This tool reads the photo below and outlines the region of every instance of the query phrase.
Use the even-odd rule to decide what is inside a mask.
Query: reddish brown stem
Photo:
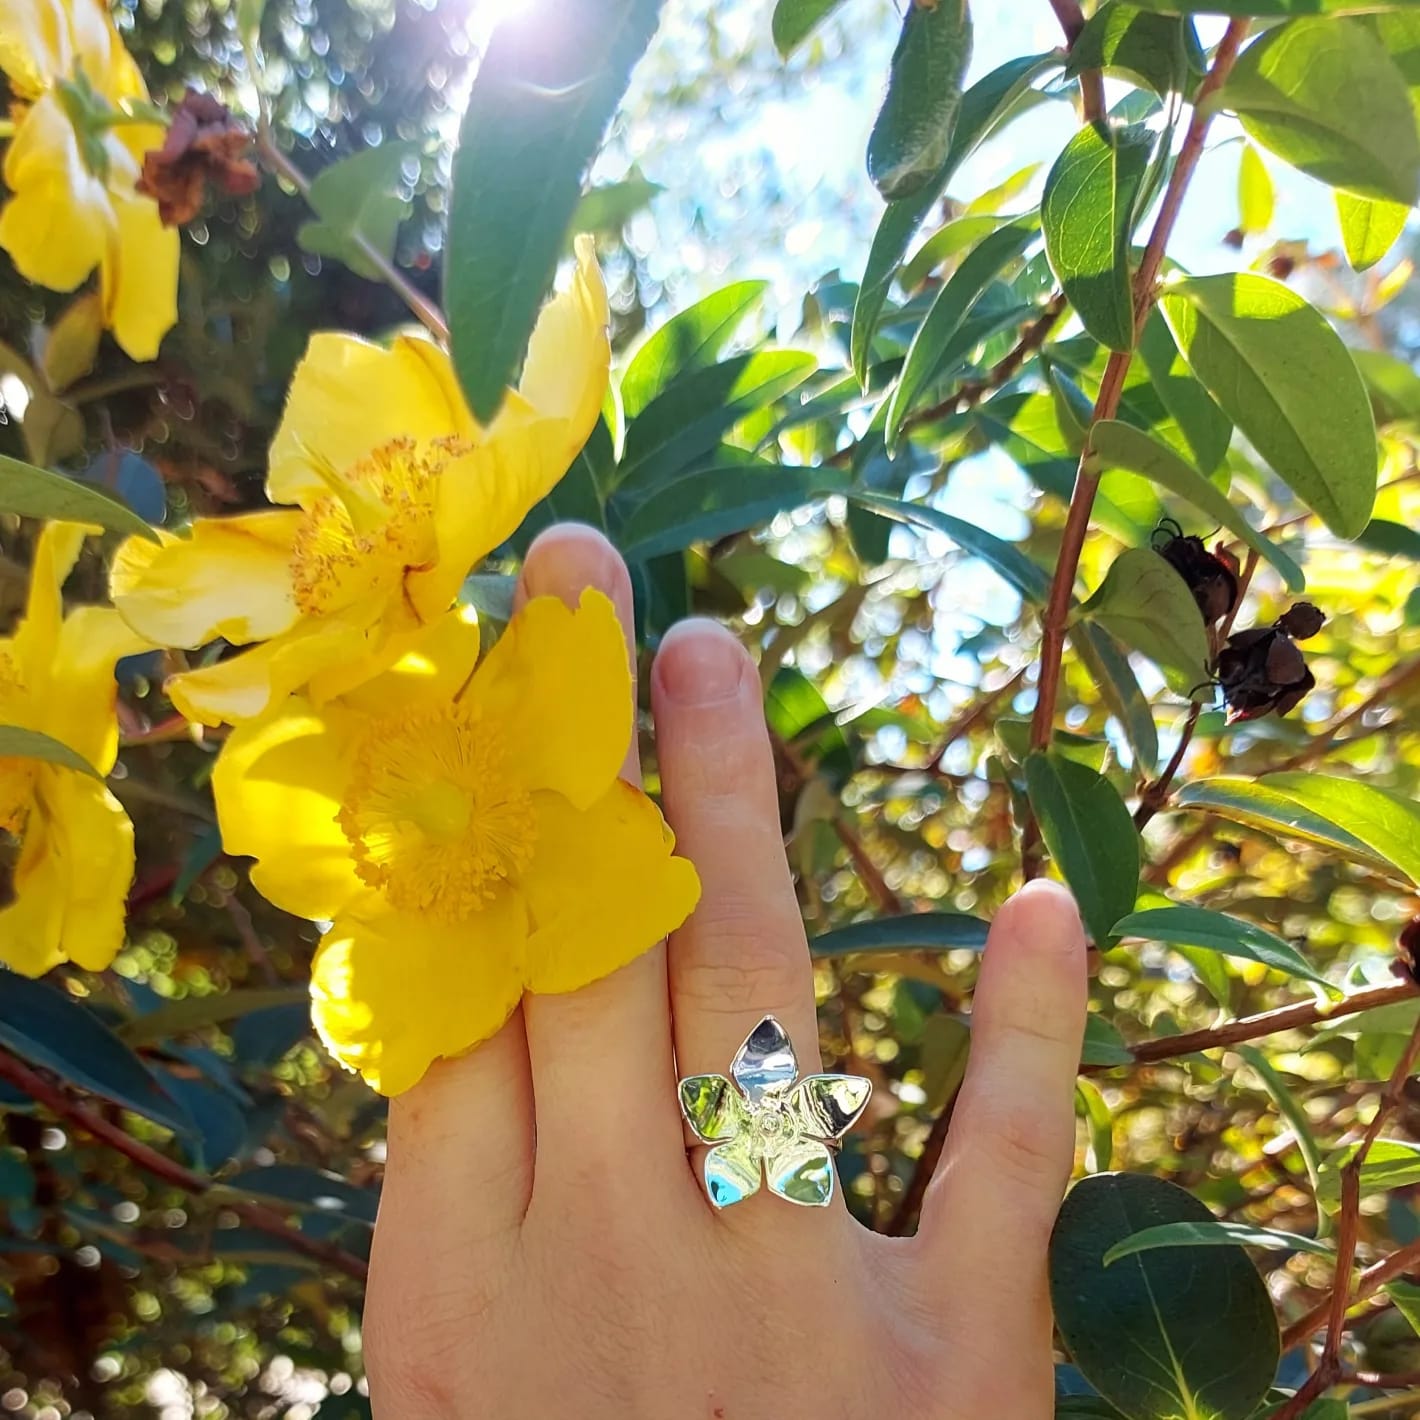
[[[889,1236],[904,1236],[919,1218],[924,1198],[941,1158],[949,1130],[957,1096],[953,1095],[933,1122],[914,1171],[900,1202],[885,1230]]]
[[[1084,70],[1079,74],[1083,115],[1086,121],[1094,121],[1103,117],[1105,110],[1102,74],[1097,70]],[[1063,31],[1068,47],[1072,49],[1086,23],[1082,10],[1077,0],[1050,0],[1051,7]]]
[[[207,1193],[215,1187],[215,1181],[191,1170],[131,1137],[119,1126],[16,1057],[0,1049],[0,1078],[16,1086],[49,1110],[57,1118],[119,1152],[153,1177],[195,1196]],[[339,1247],[311,1237],[294,1228],[277,1211],[252,1201],[223,1195],[221,1205],[251,1227],[281,1240],[286,1247],[362,1282],[367,1278],[366,1262]]]

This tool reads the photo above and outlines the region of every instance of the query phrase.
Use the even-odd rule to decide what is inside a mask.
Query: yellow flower
[[[178,232],[162,227],[156,203],[134,191],[145,152],[162,145],[162,125],[134,121],[126,116],[127,106],[147,104],[147,87],[100,0],[0,0],[0,63],[17,101],[15,133],[5,156],[2,176],[13,194],[0,215],[0,243],[25,279],[58,291],[72,291],[98,266],[105,323],[133,360],[152,360],[176,316],[179,246]]]
[[[165,535],[161,547],[136,538],[120,547],[111,572],[112,597],[131,627],[160,644],[193,648],[220,636],[238,645],[265,643],[167,682],[170,698],[187,717],[211,724],[255,718],[301,687],[320,704],[394,663],[451,604],[470,568],[513,533],[534,504],[551,490],[581,448],[597,419],[608,380],[607,298],[589,239],[578,239],[578,269],[570,288],[545,307],[533,335],[521,383],[485,431],[466,407],[447,353],[426,338],[403,335],[384,348],[344,334],[317,333],[294,376],[285,413],[270,450],[267,494],[281,509],[222,519],[198,519],[186,539]]]
[[[520,611],[477,670],[478,626],[464,613],[450,613],[399,663],[355,692],[320,707],[294,696],[269,715],[232,731],[212,779],[225,849],[256,858],[251,880],[273,903],[301,916],[332,921],[315,956],[312,976],[313,1020],[334,1056],[386,1095],[405,1091],[440,1057],[458,1056],[495,1033],[524,994],[573,991],[627,963],[685,920],[699,895],[694,868],[672,854],[673,838],[652,801],[617,777],[632,730],[630,679],[622,633],[609,600],[589,590],[575,612],[555,598],[536,598]]]
[[[124,940],[125,900],[134,869],[133,829],[123,809],[101,781],[77,769],[34,758],[0,757],[0,829],[19,840],[11,901],[0,913],[0,961],[26,975],[36,977],[67,958],[92,971],[107,967]],[[40,731],[67,746],[104,775],[113,767],[117,750],[115,661],[147,647],[111,609],[83,606],[64,618],[60,590],[86,535],[100,528],[55,522],[46,526],[37,544],[26,612],[12,637],[0,639],[0,723]]]

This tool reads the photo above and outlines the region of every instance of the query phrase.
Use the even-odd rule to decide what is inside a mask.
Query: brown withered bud
[[[1238,564],[1235,558],[1220,546],[1216,552],[1209,552],[1200,537],[1183,535],[1181,526],[1172,519],[1164,519],[1153,534],[1153,547],[1178,573],[1188,586],[1206,624],[1213,626],[1233,610],[1239,594]]]
[[[1392,965],[1394,973],[1403,979],[1408,979],[1420,986],[1420,915],[1411,919],[1402,929],[1397,940],[1397,958]]]
[[[1269,713],[1286,715],[1316,684],[1295,641],[1316,634],[1326,619],[1311,603],[1297,603],[1271,627],[1256,627],[1232,634],[1218,657],[1217,674],[1233,721],[1255,720]]]
[[[251,157],[253,136],[216,97],[189,88],[180,104],[174,109],[163,147],[147,152],[136,190],[156,200],[161,220],[165,226],[180,226],[192,221],[201,212],[208,183],[235,197],[252,193],[260,183],[260,172]]]
[[[1267,266],[1268,274],[1279,280],[1285,280],[1293,274],[1297,264],[1295,258],[1285,253],[1276,255],[1269,259]]]
[[[1222,240],[1223,244],[1235,250],[1239,250],[1244,246],[1245,235],[1240,228],[1233,228],[1225,234]]]

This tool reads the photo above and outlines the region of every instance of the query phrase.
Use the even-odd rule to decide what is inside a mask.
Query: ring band
[[[833,1152],[867,1105],[873,1085],[864,1077],[842,1074],[810,1074],[799,1080],[797,1058],[786,1032],[774,1016],[766,1014],[745,1039],[730,1065],[730,1077],[714,1074],[689,1076],[678,1081],[678,1096],[682,1115],[698,1142],[709,1146],[702,1169],[707,1196],[716,1209],[726,1208],[756,1193],[765,1179],[771,1192],[791,1203],[822,1208],[831,1202],[835,1188]]]

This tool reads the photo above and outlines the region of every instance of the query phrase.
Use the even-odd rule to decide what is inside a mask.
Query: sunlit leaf
[[[1247,1246],[1265,1249],[1331,1255],[1334,1249],[1326,1243],[1297,1234],[1255,1227],[1247,1224],[1218,1221],[1188,1221],[1159,1225],[1134,1234],[1111,1247],[1102,1260],[1107,1267],[1124,1258],[1163,1248],[1229,1247]]]
[[[0,511],[31,518],[61,520],[92,524],[125,534],[135,534],[151,541],[158,541],[155,530],[122,502],[99,488],[0,454]]]
[[[1113,924],[1114,935],[1199,947],[1226,955],[1260,962],[1287,975],[1329,985],[1324,978],[1291,943],[1257,926],[1202,907],[1172,906],[1131,913]]]
[[[1410,207],[1398,203],[1357,196],[1338,189],[1334,196],[1347,259],[1353,270],[1359,272],[1367,270],[1381,260],[1394,245],[1404,229],[1410,214]]]
[[[367,248],[388,262],[393,257],[400,223],[409,212],[409,204],[401,192],[403,167],[417,151],[412,143],[386,143],[342,159],[320,171],[312,181],[307,199],[317,219],[302,224],[295,235],[303,251],[338,260],[364,278],[375,281],[382,280],[381,268],[370,258]]]
[[[1270,174],[1253,144],[1244,144],[1240,161],[1238,184],[1239,212],[1239,230],[1246,234],[1265,233],[1271,225],[1275,204],[1275,190]]]

